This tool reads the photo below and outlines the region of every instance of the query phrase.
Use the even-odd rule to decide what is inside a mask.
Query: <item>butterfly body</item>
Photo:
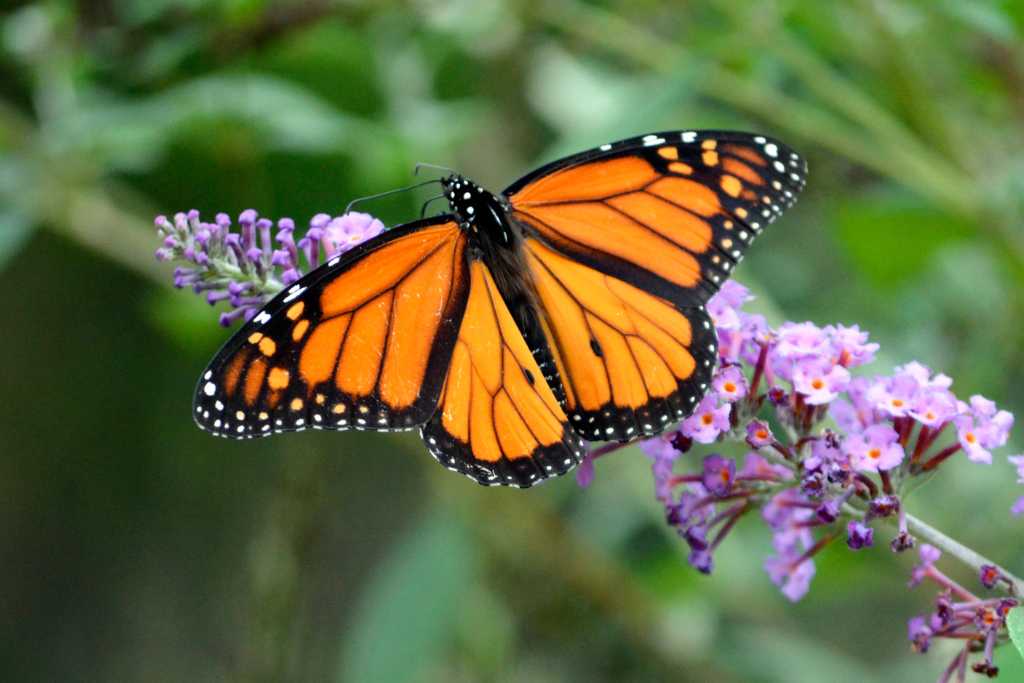
[[[709,385],[718,350],[715,332],[704,306],[760,230],[792,203],[803,184],[804,162],[781,143],[749,134],[712,131],[679,131],[647,135],[611,144],[549,164],[495,195],[458,173],[440,180],[450,210],[444,214],[394,228],[314,270],[274,299],[224,346],[200,380],[195,399],[196,422],[218,435],[245,438],[308,428],[389,430],[419,428],[429,451],[441,464],[482,484],[526,487],[569,470],[584,456],[584,441],[627,440],[657,434],[692,412]]]

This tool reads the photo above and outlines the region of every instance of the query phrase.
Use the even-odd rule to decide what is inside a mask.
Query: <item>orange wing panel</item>
[[[486,266],[479,260],[470,265],[470,292],[446,382],[446,389],[438,415],[424,427],[423,436],[435,457],[444,465],[486,485],[530,486],[545,478],[563,473],[576,464],[583,454],[581,442],[567,427],[566,416],[542,374]]]

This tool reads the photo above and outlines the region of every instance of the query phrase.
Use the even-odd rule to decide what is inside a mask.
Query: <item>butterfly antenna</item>
[[[356,204],[371,200],[409,191],[431,184],[440,182],[439,178],[426,181],[408,186],[366,196],[355,199],[350,202],[345,209],[345,213],[348,213]]]
[[[453,175],[457,175],[456,171],[450,168],[425,162],[419,162],[415,164],[414,175],[418,175],[421,168],[428,168],[443,171]]]
[[[436,196],[427,199],[424,203],[421,208],[421,212],[420,216],[421,218],[425,217],[426,212],[427,208],[431,203],[440,199],[443,199],[445,195],[443,193]]]

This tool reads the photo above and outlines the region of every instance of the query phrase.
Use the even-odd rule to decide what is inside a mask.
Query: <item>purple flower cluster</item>
[[[916,478],[930,472],[960,452],[971,462],[991,464],[992,450],[1005,445],[1014,417],[980,395],[961,401],[951,390],[952,380],[916,362],[897,367],[891,374],[872,376],[850,372],[873,361],[878,345],[856,326],[786,322],[773,330],[762,316],[742,310],[751,297],[743,286],[731,281],[707,304],[719,335],[719,365],[708,394],[677,430],[643,442],[641,448],[651,460],[657,499],[664,505],[667,520],[689,546],[688,563],[705,574],[714,568],[713,552],[741,517],[757,509],[772,533],[774,553],[765,560],[764,569],[786,597],[795,601],[806,595],[815,572],[814,555],[840,537],[852,551],[874,546],[877,521],[889,519],[895,529],[888,546],[897,553],[914,547],[902,500]],[[684,456],[696,445],[721,441],[743,442],[749,449],[736,459],[715,452],[696,464]],[[922,546],[923,563],[915,570],[916,582],[932,576],[931,546]],[[1024,455],[1010,458],[1024,484]],[[961,635],[963,624],[959,616],[942,627]],[[998,610],[991,604],[970,604],[962,609]],[[1024,497],[1014,505],[1014,514],[1024,513]],[[980,638],[999,629],[998,618]],[[588,481],[593,475],[593,461],[588,461]],[[981,666],[991,666],[989,654]]]
[[[763,316],[741,309],[752,298],[746,289],[731,281],[707,305],[719,334],[719,366],[709,392],[677,430],[642,442],[641,449],[650,458],[656,499],[665,506],[666,518],[689,547],[688,563],[707,574],[714,568],[714,552],[740,517],[758,509],[772,533],[773,553],[763,563],[769,577],[787,599],[798,600],[807,593],[815,572],[814,556],[831,542],[844,537],[849,550],[873,547],[876,520],[890,518],[896,530],[888,546],[897,553],[914,547],[902,501],[914,478],[932,471],[960,452],[971,462],[991,464],[993,449],[1006,444],[1014,418],[981,395],[959,400],[950,389],[952,380],[912,361],[886,376],[853,375],[851,371],[870,363],[878,349],[857,326],[817,326],[811,323],[786,323],[772,330]],[[911,622],[911,639],[923,652],[932,637],[968,638],[968,646],[948,671],[967,666],[967,652],[982,649],[985,657],[973,668],[982,673],[994,672],[990,652],[1013,599],[982,601],[956,588],[934,566],[939,551],[926,544],[921,549],[922,563],[913,568],[912,586],[931,579],[944,585],[947,609]],[[696,443],[713,443],[724,440],[741,441],[751,448],[739,460],[712,453],[687,472],[685,456]],[[980,578],[987,587],[1004,580],[1013,596],[1018,588],[993,567]],[[1024,455],[1010,458],[1024,484]],[[1014,514],[1024,513],[1024,497],[1014,505]],[[588,482],[593,476],[593,461],[588,459]],[[963,602],[951,602],[950,591]]]
[[[993,660],[994,649],[1006,625],[1006,618],[1010,610],[1018,605],[1019,601],[1013,597],[981,599],[934,567],[941,555],[938,549],[926,544],[919,551],[920,561],[913,569],[910,584],[912,588],[927,581],[939,587],[933,612],[908,620],[908,637],[917,653],[926,653],[935,639],[947,639],[960,644],[958,651],[939,679],[940,683],[952,680],[954,675],[959,682],[965,679],[969,657],[974,652],[982,652],[981,659],[970,666],[973,671],[991,678],[999,674]],[[979,581],[988,590],[1007,580],[995,566],[983,565],[979,573]]]
[[[250,208],[240,214],[234,226],[228,214],[218,213],[212,222],[202,221],[197,210],[175,214],[173,221],[161,215],[154,220],[163,245],[156,252],[156,257],[163,261],[182,261],[185,265],[174,268],[174,285],[179,288],[190,287],[213,305],[224,300],[232,308],[220,315],[220,324],[229,326],[239,319],[249,320],[279,291],[325,260],[341,254],[384,230],[384,225],[372,216],[354,212],[334,218],[326,214],[318,214],[312,218],[304,235],[296,242],[294,220],[282,217],[276,223],[260,216]]]
[[[898,531],[889,546],[899,552],[915,545],[905,522],[901,495],[909,482],[961,451],[973,462],[992,463],[991,449],[1005,445],[1014,417],[980,395],[961,402],[950,390],[952,380],[914,361],[896,368],[891,375],[852,377],[851,370],[871,362],[878,348],[859,327],[788,322],[772,330],[762,316],[742,310],[751,297],[742,285],[729,281],[707,305],[720,339],[720,362],[708,394],[676,431],[645,442],[641,447],[652,460],[657,497],[666,506],[666,516],[691,547],[690,563],[705,573],[712,569],[711,553],[738,516],[758,507],[772,532],[775,552],[765,563],[767,573],[789,598],[797,600],[807,592],[814,571],[813,556],[835,538],[845,536],[849,548],[862,549],[874,543],[873,520],[893,517]],[[695,444],[710,444],[723,439],[744,440],[753,450],[744,456],[742,467],[717,454],[705,459],[700,473],[676,474],[675,464]],[[777,437],[767,422],[755,418],[767,405],[784,436]],[[1024,482],[1024,456],[1011,458]],[[709,470],[733,473],[720,481],[709,474]],[[717,535],[708,543],[708,534],[718,528]],[[838,429],[826,428],[830,419]]]

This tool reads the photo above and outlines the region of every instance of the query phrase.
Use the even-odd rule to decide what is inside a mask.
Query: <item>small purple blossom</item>
[[[718,406],[716,397],[714,393],[710,393],[699,403],[696,411],[682,422],[680,428],[681,433],[699,443],[707,444],[715,441],[721,433],[729,429],[729,417],[731,409],[729,404]]]
[[[794,389],[804,396],[804,401],[810,405],[820,405],[830,403],[846,388],[850,380],[849,370],[840,365],[831,365],[819,360],[795,362],[792,372],[792,381]]]
[[[984,564],[980,567],[979,574],[979,579],[983,586],[988,589],[993,589],[1002,578],[1002,574],[996,566],[988,564]]]
[[[811,322],[795,323],[782,323],[777,332],[777,343],[774,350],[778,358],[789,359],[811,357],[819,357],[830,354],[831,350],[827,334]]]
[[[992,455],[990,451],[983,447],[981,434],[973,418],[969,415],[959,415],[954,420],[959,443],[970,460],[977,463],[992,464]]]
[[[899,435],[894,429],[886,425],[873,425],[862,432],[852,435],[846,439],[846,453],[850,456],[853,467],[857,470],[863,472],[877,472],[892,469],[900,464],[905,456],[902,446],[898,443]]]
[[[1021,496],[1011,507],[1011,514],[1014,516],[1019,516],[1024,515],[1024,496]]]
[[[868,333],[861,331],[857,324],[849,327],[840,324],[827,326],[823,329],[830,339],[836,364],[846,368],[861,366],[872,361],[879,347],[877,343],[868,343]]]
[[[730,458],[724,458],[716,453],[705,457],[703,464],[702,482],[705,488],[713,495],[720,497],[727,495],[732,491],[735,482],[736,474],[735,461]]]
[[[922,544],[919,549],[919,554],[920,562],[913,568],[908,586],[913,587],[919,585],[941,556],[941,552],[936,548],[929,544]]]
[[[726,403],[734,403],[746,396],[747,390],[747,385],[746,380],[738,366],[728,366],[721,369],[714,377],[712,385],[719,398]]]
[[[907,413],[912,418],[930,428],[937,428],[945,424],[956,415],[957,408],[955,398],[947,389],[930,387],[917,392],[916,396],[912,399],[910,407]]]
[[[794,553],[790,552],[768,557],[765,561],[764,568],[770,578],[780,589],[784,596],[793,602],[799,601],[808,591],[816,570],[813,560],[803,558],[802,553]]]
[[[323,228],[323,241],[329,257],[342,254],[384,231],[385,227],[381,221],[369,214],[357,212],[351,212],[329,220]]]
[[[749,422],[746,429],[746,441],[751,447],[756,449],[771,446],[775,440],[769,425],[763,421],[754,419]]]
[[[873,545],[873,528],[865,524],[858,520],[850,520],[847,525],[847,544],[850,549],[855,550],[859,550]]]

